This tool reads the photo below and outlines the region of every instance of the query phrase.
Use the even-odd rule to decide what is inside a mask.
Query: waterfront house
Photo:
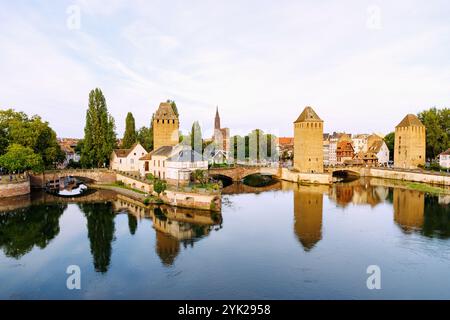
[[[139,159],[144,156],[147,152],[143,146],[139,143],[135,143],[131,148],[127,149],[114,149],[111,156],[110,163],[111,170],[115,170],[129,172],[135,172],[139,171]]]
[[[440,154],[439,155],[439,165],[443,168],[450,168],[450,148]]]

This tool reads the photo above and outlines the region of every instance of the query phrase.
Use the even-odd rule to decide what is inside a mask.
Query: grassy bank
[[[449,194],[450,192],[450,190],[439,187],[434,186],[422,183],[409,182],[405,185],[410,189],[425,192],[429,193],[438,194]]]

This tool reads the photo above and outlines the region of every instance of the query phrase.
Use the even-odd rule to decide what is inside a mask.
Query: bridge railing
[[[23,173],[21,174],[0,174],[0,184],[4,184],[15,183],[25,182],[29,180],[29,177],[27,173]]]

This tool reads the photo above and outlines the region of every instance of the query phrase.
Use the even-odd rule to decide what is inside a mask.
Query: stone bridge
[[[208,172],[212,176],[222,176],[230,178],[234,182],[242,181],[246,177],[250,175],[256,174],[269,175],[279,177],[280,175],[280,168],[257,166],[241,166],[237,165],[239,166],[220,168],[210,168]]]
[[[334,174],[342,172],[342,173],[346,173],[350,175],[359,176],[365,176],[367,171],[369,168],[364,167],[350,166],[340,166],[338,167],[330,167],[324,168],[324,172],[327,173],[334,175]]]
[[[42,173],[30,174],[30,180],[32,188],[43,188],[47,182],[51,181],[55,181],[69,176],[76,177],[86,182],[94,182],[100,184],[105,184],[114,183],[116,180],[116,172],[111,170],[105,169],[71,169],[67,170],[58,170],[46,171]]]

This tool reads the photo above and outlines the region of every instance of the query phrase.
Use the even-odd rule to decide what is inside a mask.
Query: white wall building
[[[450,148],[440,154],[439,157],[439,165],[444,168],[450,168]]]
[[[131,172],[135,172],[139,171],[140,166],[139,159],[144,156],[147,152],[140,143],[136,143],[129,149],[117,149],[113,150],[110,161],[110,165],[111,169],[121,171]]]
[[[355,153],[363,152],[367,152],[368,148],[368,139],[369,135],[367,134],[357,134],[352,137],[353,148],[354,148]]]
[[[381,165],[387,165],[389,161],[390,152],[385,142],[383,142],[385,141],[380,139],[373,142],[369,147],[367,152],[375,154],[378,160],[378,164]]]

